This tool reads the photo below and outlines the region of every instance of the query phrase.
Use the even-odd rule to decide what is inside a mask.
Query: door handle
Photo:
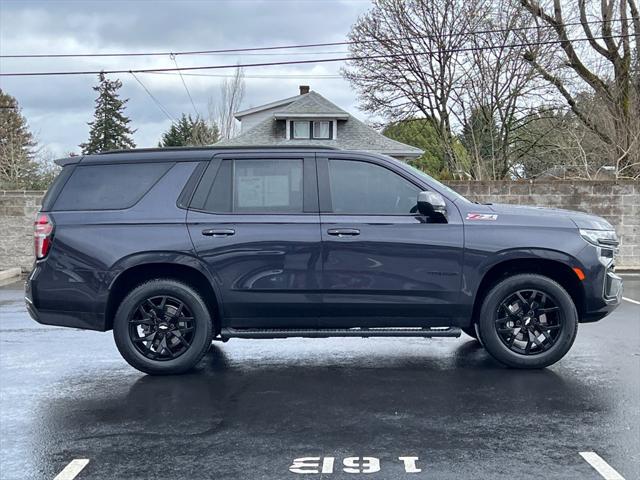
[[[206,230],[202,230],[202,235],[207,236],[219,237],[224,236],[231,236],[235,234],[235,230],[233,229],[204,229]]]
[[[351,228],[335,228],[333,229],[328,229],[327,232],[329,235],[341,237],[342,236],[356,236],[360,234],[360,230],[359,229]]]

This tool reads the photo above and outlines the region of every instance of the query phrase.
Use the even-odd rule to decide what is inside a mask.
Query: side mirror
[[[418,193],[417,202],[418,211],[422,214],[428,217],[446,217],[446,204],[443,197],[437,193],[429,191],[422,191]]]

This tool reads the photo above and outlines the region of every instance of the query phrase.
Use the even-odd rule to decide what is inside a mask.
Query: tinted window
[[[135,164],[122,164],[77,166],[56,201],[54,210],[92,210],[123,209],[133,206],[171,167],[173,163],[137,163]]]
[[[332,205],[334,213],[355,214],[409,214],[416,205],[419,188],[395,173],[383,167],[366,162],[339,160],[329,160],[329,173]]]
[[[49,187],[43,199],[42,204],[41,211],[47,211],[51,210],[54,201],[70,176],[73,171],[75,165],[66,165],[57,176]]]
[[[225,160],[221,164],[203,209],[213,212],[254,212],[277,213],[299,213],[303,211],[303,160]]]

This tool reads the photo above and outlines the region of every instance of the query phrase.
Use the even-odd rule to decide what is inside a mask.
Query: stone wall
[[[44,194],[42,191],[0,191],[0,270],[15,267],[21,267],[23,271],[30,271],[34,258],[33,224]]]
[[[526,182],[494,181],[471,182],[449,181],[448,185],[469,198],[484,203],[505,203],[544,206],[582,211],[599,215],[605,218],[614,225],[621,240],[621,248],[617,263],[621,267],[640,269],[640,182],[626,181],[617,182],[611,181],[548,181]],[[44,192],[34,191],[0,191],[0,270],[17,266],[28,272],[33,262],[33,222]]]

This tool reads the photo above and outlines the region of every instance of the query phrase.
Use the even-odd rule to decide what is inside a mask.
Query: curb
[[[20,267],[14,267],[5,270],[1,270],[0,273],[0,281],[16,278],[18,278],[21,276],[22,272]]]

